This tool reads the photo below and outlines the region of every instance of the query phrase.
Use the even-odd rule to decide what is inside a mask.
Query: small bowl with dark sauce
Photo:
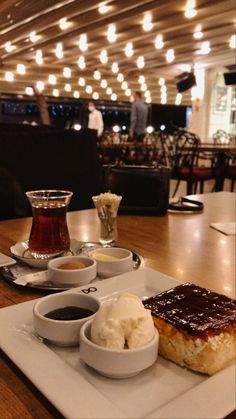
[[[35,332],[40,336],[54,344],[60,346],[75,346],[79,344],[80,340],[80,329],[85,322],[93,318],[95,314],[101,305],[100,301],[95,296],[80,294],[76,292],[65,293],[60,293],[47,296],[36,302],[33,309],[33,320]]]

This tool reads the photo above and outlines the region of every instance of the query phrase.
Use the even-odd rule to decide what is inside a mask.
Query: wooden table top
[[[190,281],[232,297],[235,297],[235,236],[227,236],[209,227],[211,222],[226,222],[235,220],[235,194],[228,192],[213,193],[193,196],[205,204],[204,212],[200,213],[185,214],[179,213],[170,213],[163,217],[122,215],[118,217],[118,223],[119,245],[133,249],[143,256],[145,265],[171,276],[182,282]],[[37,418],[44,419],[60,418],[61,416],[56,410],[24,376],[3,353],[0,353],[0,419]],[[95,210],[86,210],[68,213],[68,223],[71,237],[84,241],[97,241],[99,236],[99,223]],[[31,218],[14,220],[0,221],[0,251],[9,255],[9,246],[18,241],[28,239],[31,223]],[[0,307],[4,307],[36,298],[43,295],[42,293],[23,288],[16,288],[7,284],[4,280],[0,278]]]

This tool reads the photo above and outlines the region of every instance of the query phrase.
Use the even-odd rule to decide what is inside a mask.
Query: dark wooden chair
[[[215,178],[221,174],[217,171],[217,162],[214,153],[204,153],[199,151],[200,139],[197,135],[186,130],[173,126],[166,131],[161,133],[162,153],[162,157],[164,164],[171,168],[171,178],[177,181],[175,190],[172,197],[174,197],[181,181],[185,181],[187,185],[186,191],[188,196],[189,195],[197,192],[197,188],[200,184],[200,193],[204,193],[204,183],[206,180],[217,179]]]
[[[230,188],[233,193],[234,189],[234,186],[236,178],[236,157],[235,153],[226,152],[224,156],[224,166],[222,170],[222,175],[223,179],[227,179],[231,180],[231,188]],[[235,145],[236,143],[236,136],[227,132],[223,130],[217,130],[215,134],[213,134],[213,140],[215,144],[230,144]]]
[[[228,179],[232,182],[231,183],[230,189],[232,193],[233,192],[236,179],[236,154],[234,153],[227,153],[226,156],[226,163],[223,176],[224,176],[224,179]]]
[[[180,129],[176,127],[171,127],[171,130],[164,131],[160,133],[160,137],[162,148],[162,161],[165,165],[171,169],[171,178],[177,181],[173,196],[174,197],[178,189],[179,185],[181,181],[185,181],[187,184],[187,195],[192,194],[193,187],[195,180],[193,173],[194,163],[197,155],[198,147],[200,140],[198,136],[183,129]]]
[[[217,132],[213,134],[213,140],[214,144],[235,144],[236,142],[236,136],[232,134],[226,132],[226,131],[220,129],[216,131]]]

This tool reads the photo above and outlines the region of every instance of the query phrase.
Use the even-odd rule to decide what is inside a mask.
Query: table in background
[[[163,217],[122,215],[118,217],[119,245],[134,249],[143,256],[145,266],[155,269],[173,277],[182,282],[190,281],[232,297],[235,295],[235,236],[227,236],[209,227],[211,222],[220,222],[235,221],[235,194],[227,192],[219,192],[202,195],[196,195],[195,198],[205,203],[205,207],[203,213],[170,213]],[[5,419],[5,417],[14,419],[25,418],[60,418],[61,416],[56,410],[10,361],[2,352],[0,363],[0,418]],[[99,223],[95,210],[86,210],[68,213],[68,223],[71,237],[84,241],[97,241],[99,236]],[[28,238],[31,222],[30,218],[0,222],[0,252],[9,253],[9,246],[17,242]],[[0,307],[4,307],[36,298],[42,296],[42,292],[36,292],[28,289],[11,287],[2,279],[0,285]]]

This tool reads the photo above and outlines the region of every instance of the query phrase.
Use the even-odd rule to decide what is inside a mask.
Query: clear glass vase
[[[122,197],[115,194],[112,194],[108,192],[108,193],[101,194],[97,196],[92,197],[95,206],[97,210],[98,216],[100,220],[100,235],[99,242],[105,247],[114,246],[116,242],[118,237],[117,228],[117,214],[118,210]]]

